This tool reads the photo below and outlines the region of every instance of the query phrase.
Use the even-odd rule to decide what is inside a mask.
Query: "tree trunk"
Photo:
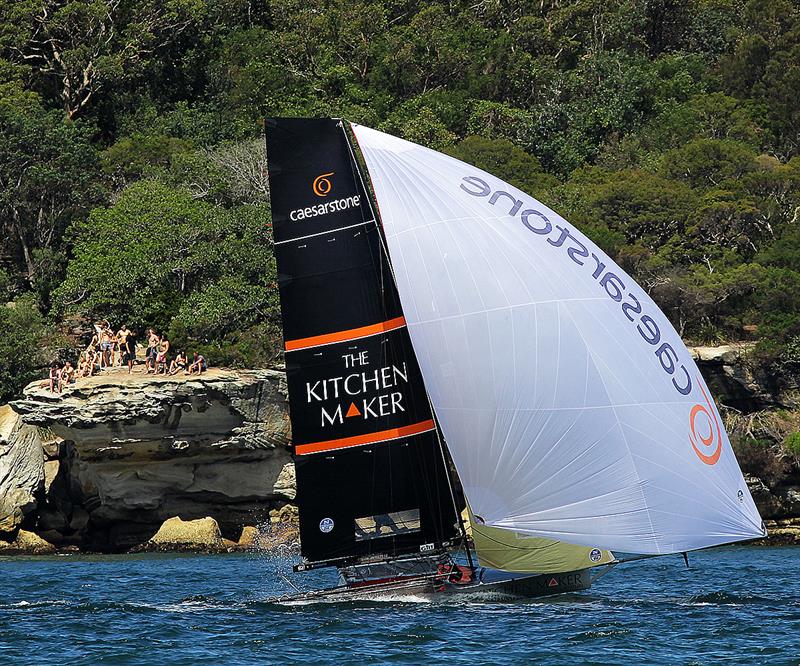
[[[20,246],[26,266],[28,281],[32,284],[35,272],[35,265],[30,248],[25,237],[24,230],[19,220],[19,214],[15,209],[12,213],[12,218],[13,222],[12,226]]]

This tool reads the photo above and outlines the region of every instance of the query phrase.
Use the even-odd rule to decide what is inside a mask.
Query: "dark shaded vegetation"
[[[336,115],[364,123],[453,154],[492,172],[535,195],[590,235],[644,286],[689,342],[757,339],[760,362],[791,370],[800,367],[800,9],[798,0],[550,0],[495,2],[229,0],[9,0],[0,6],[0,295],[15,306],[0,310],[0,400],[14,393],[44,361],[31,351],[64,319],[104,317],[134,326],[154,325],[180,344],[199,345],[213,363],[261,365],[275,358],[278,317],[274,265],[265,224],[269,218],[259,120],[264,115]]]

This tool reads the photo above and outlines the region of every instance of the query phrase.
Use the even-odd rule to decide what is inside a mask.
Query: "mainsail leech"
[[[762,523],[705,383],[677,333],[649,296],[588,238],[543,204],[489,174],[440,153],[359,125],[353,125],[375,192],[408,329],[432,403],[471,506],[490,526],[591,547],[638,553],[679,552],[763,536]]]

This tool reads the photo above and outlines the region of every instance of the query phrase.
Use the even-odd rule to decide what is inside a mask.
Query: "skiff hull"
[[[452,583],[433,577],[418,577],[385,582],[367,583],[356,586],[343,586],[285,596],[270,600],[277,603],[336,602],[375,600],[414,600],[421,599],[433,601],[457,598],[496,600],[520,600],[588,590],[592,582],[591,570],[587,569],[557,574],[514,574],[486,569],[479,569],[475,580],[465,583]]]

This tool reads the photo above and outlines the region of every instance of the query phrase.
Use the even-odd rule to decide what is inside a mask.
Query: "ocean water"
[[[0,664],[158,664],[420,664],[425,663],[482,664],[800,664],[800,548],[761,548],[744,546],[692,554],[688,571],[678,555],[619,566],[587,592],[516,603],[479,602],[431,603],[408,597],[391,601],[285,606],[267,602],[269,597],[291,591],[281,577],[290,571],[291,561],[259,555],[167,555],[25,558],[0,558]],[[307,588],[336,582],[329,571],[293,575],[293,580]]]

